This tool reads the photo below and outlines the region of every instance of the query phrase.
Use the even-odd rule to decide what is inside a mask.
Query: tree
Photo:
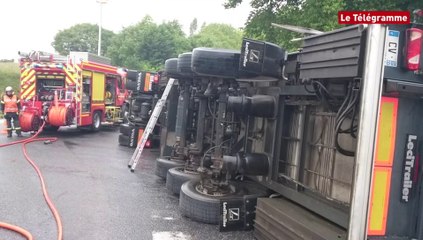
[[[402,1],[394,0],[359,0],[355,1],[349,0],[251,0],[250,3],[253,9],[246,23],[245,32],[246,37],[273,42],[278,44],[289,50],[294,50],[299,46],[299,42],[291,42],[293,38],[303,37],[300,34],[272,27],[271,23],[287,24],[312,28],[317,30],[326,31],[333,30],[344,26],[338,24],[337,15],[338,11],[343,10],[413,10],[419,8],[423,8],[423,1],[407,0]],[[242,0],[226,0],[225,8],[234,8],[243,2]]]
[[[63,55],[67,55],[71,51],[84,51],[97,54],[98,52],[98,25],[86,23],[75,25],[67,29],[59,31],[55,36],[52,45],[57,52]],[[102,55],[106,52],[108,46],[110,45],[111,41],[115,34],[111,31],[102,28]]]
[[[190,25],[190,36],[193,36],[196,32],[198,27],[198,23],[197,18],[194,18]]]
[[[250,14],[250,16],[246,24],[245,31],[246,37],[273,42],[273,43],[282,44],[285,48],[293,44],[288,40],[298,37],[298,35],[292,32],[284,31],[271,27],[271,22],[278,23],[283,23],[288,24],[295,23],[296,16],[298,15],[298,11],[297,7],[286,5],[284,9],[285,14],[277,15],[273,9],[269,8],[265,8],[254,10],[254,13]]]
[[[176,21],[164,22],[161,24],[154,23],[151,17],[147,16],[141,22],[123,29],[112,41],[112,43],[107,52],[107,56],[111,57],[113,64],[129,68],[143,70],[158,70],[163,67],[165,60],[169,58],[176,57],[181,53],[190,50],[190,44],[183,31],[180,24]]]
[[[356,10],[354,9],[361,10],[407,10],[412,11],[416,9],[423,8],[423,3],[422,1],[410,0],[404,0],[400,1],[396,0],[366,0],[354,1],[344,0],[345,4],[345,8],[349,10]]]
[[[253,9],[246,23],[244,36],[251,38],[272,42],[280,45],[289,50],[296,50],[299,46],[299,42],[292,42],[291,39],[302,37],[302,35],[294,32],[273,27],[272,27],[271,23],[276,23],[294,25],[307,27],[311,27],[310,24],[314,24],[317,30],[323,26],[328,30],[327,26],[337,28],[329,23],[333,21],[333,18],[327,18],[319,17],[318,14],[324,13],[325,16],[332,16],[337,17],[337,12],[339,8],[339,0],[321,0],[323,1],[313,0],[304,1],[298,0],[286,0],[282,1],[278,0],[252,0],[250,3]],[[242,0],[227,0],[224,7],[233,8],[242,3]],[[337,19],[335,19],[335,23],[337,24]],[[325,11],[318,12],[323,9]],[[304,15],[306,13],[311,15]]]
[[[199,33],[191,37],[191,41],[193,48],[198,47],[208,47],[217,48],[234,49],[238,50],[241,48],[242,36],[243,34],[241,30],[236,29],[230,25],[224,24],[213,23],[213,24],[206,25],[201,29]]]
[[[423,8],[423,2],[414,0],[405,0],[401,1],[395,0],[341,0],[337,2],[340,2],[344,4],[343,10],[405,10],[414,11],[412,10]],[[252,0],[251,5],[254,9],[258,9],[263,7],[267,7],[271,5],[276,6],[280,6],[284,4],[296,5],[300,5],[308,1],[306,0]],[[225,5],[224,3],[225,8],[235,8],[244,1],[242,0],[226,0]],[[317,13],[320,9],[315,9]]]

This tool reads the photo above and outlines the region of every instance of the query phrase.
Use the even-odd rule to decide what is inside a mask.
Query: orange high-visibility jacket
[[[19,100],[17,96],[15,95],[14,95],[11,97],[5,95],[2,97],[1,104],[4,105],[3,110],[4,113],[17,113],[19,110],[18,103],[19,105]]]

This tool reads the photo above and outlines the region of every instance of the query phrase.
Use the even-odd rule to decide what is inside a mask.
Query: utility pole
[[[99,26],[99,30],[98,47],[98,56],[101,56],[101,43],[102,35],[101,37],[102,33],[102,13],[103,5],[107,3],[109,1],[107,0],[96,0],[96,2],[100,4],[100,15]]]

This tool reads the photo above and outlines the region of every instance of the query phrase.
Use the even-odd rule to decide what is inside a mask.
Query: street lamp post
[[[103,5],[107,3],[109,1],[107,0],[96,0],[96,2],[100,4],[100,15],[99,26],[99,30],[98,47],[98,55],[101,56],[101,41],[102,37],[101,39],[102,29],[102,11]]]

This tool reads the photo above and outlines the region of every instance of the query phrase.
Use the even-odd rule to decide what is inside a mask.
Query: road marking
[[[191,238],[190,236],[178,231],[167,231],[165,232],[152,232],[153,240],[190,240]]]

